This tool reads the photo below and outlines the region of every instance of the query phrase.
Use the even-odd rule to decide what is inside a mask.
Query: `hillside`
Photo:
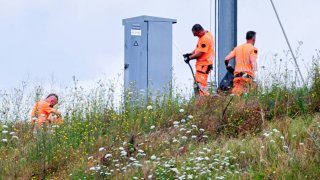
[[[290,87],[278,85],[273,86],[268,89],[259,89],[239,97],[221,95],[203,99],[201,108],[196,105],[194,99],[187,99],[177,93],[173,96],[164,95],[156,100],[133,108],[127,100],[122,106],[116,107],[109,103],[104,97],[108,89],[101,87],[91,92],[91,96],[84,96],[79,89],[75,89],[69,97],[74,100],[64,115],[65,121],[64,125],[44,127],[35,133],[32,125],[25,121],[1,121],[0,126],[1,133],[0,152],[0,179],[155,179],[289,179],[317,179],[320,175],[320,91],[319,68],[315,67],[310,87]],[[2,109],[3,117],[6,112]]]

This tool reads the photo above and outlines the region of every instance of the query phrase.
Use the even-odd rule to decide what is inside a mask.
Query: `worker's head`
[[[256,36],[256,32],[254,31],[248,31],[246,34],[246,39],[248,43],[252,43],[254,45],[255,44]]]
[[[193,35],[199,37],[201,37],[205,34],[205,30],[203,28],[200,24],[195,24],[192,28]]]
[[[50,103],[51,108],[52,107],[58,103],[58,96],[56,94],[52,93],[48,95],[46,99],[47,102]]]

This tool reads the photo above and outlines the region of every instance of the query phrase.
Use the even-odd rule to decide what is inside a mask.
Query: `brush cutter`
[[[204,95],[204,93],[200,87],[199,83],[196,82],[198,81],[196,81],[194,72],[189,62],[191,60],[188,60],[188,57],[192,54],[186,53],[188,54],[183,54],[184,60],[188,65],[191,71],[194,81],[194,90],[195,96],[198,96],[200,92],[201,91]]]

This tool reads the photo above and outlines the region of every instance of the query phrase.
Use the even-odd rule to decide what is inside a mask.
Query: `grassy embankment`
[[[128,101],[116,108],[108,97],[112,97],[112,89],[106,85],[99,84],[89,92],[84,93],[81,88],[76,85],[63,96],[61,104],[65,103],[65,123],[59,127],[48,127],[34,135],[32,126],[27,122],[10,120],[18,111],[24,115],[26,111],[19,104],[24,97],[33,102],[44,94],[42,88],[35,88],[34,96],[18,95],[20,91],[16,90],[16,94],[2,93],[0,132],[0,179],[41,179],[45,178],[56,179],[170,179],[178,178],[183,179],[236,179],[240,178],[253,179],[316,179],[320,177],[320,78],[319,64],[313,67],[311,84],[309,88],[297,88],[294,84],[290,86],[278,83],[267,89],[259,89],[241,97],[234,97],[227,109],[226,107],[231,97],[227,96],[208,98],[204,100],[204,105],[200,108],[194,105],[194,101],[186,99],[179,94],[172,96],[163,96],[157,100],[133,109]]]

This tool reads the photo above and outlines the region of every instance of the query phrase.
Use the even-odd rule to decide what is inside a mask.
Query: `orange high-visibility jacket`
[[[250,43],[247,43],[240,45],[235,48],[234,49],[228,56],[232,58],[231,59],[235,57],[235,68],[234,75],[244,72],[248,74],[253,77],[254,77],[254,73],[257,69],[257,59],[258,49],[251,44]]]
[[[193,51],[196,52],[203,52],[203,55],[199,58],[197,60],[196,65],[208,65],[213,64],[214,56],[214,39],[211,32],[206,32],[205,35],[204,35],[198,39],[198,42],[195,50]]]
[[[32,117],[35,117],[40,118],[40,115],[45,115],[45,119],[48,119],[49,114],[53,112],[57,112],[56,111],[53,107],[50,107],[50,103],[47,102],[43,100],[41,100],[37,102],[33,107],[31,114]]]

